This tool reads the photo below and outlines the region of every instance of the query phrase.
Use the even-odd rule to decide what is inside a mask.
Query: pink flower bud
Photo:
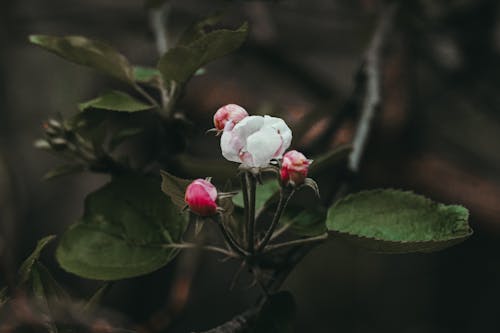
[[[244,118],[248,116],[247,111],[242,107],[235,104],[228,104],[218,109],[214,116],[214,123],[215,127],[219,132],[225,129],[227,123],[231,121],[230,129],[240,121]]]
[[[312,162],[312,160],[307,159],[303,154],[295,150],[287,152],[283,157],[282,164],[280,172],[282,182],[285,184],[290,184],[294,186],[303,184],[308,172],[309,166]]]
[[[216,203],[217,195],[217,191],[214,185],[208,181],[203,179],[196,179],[186,188],[185,197],[185,201],[188,205],[191,211],[201,216],[210,216],[216,214],[217,205]]]

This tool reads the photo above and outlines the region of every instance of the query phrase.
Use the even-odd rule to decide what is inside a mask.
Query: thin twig
[[[274,232],[271,237],[269,241],[271,241],[279,237],[291,228],[292,224],[293,223],[287,223],[282,227]]]
[[[223,236],[225,241],[233,251],[237,253],[239,256],[243,257],[248,255],[248,254],[234,239],[230,233],[222,222],[222,221],[221,217],[217,222],[219,226],[221,233]]]
[[[157,101],[148,93],[139,85],[136,83],[135,82],[133,86],[135,90],[151,103],[151,105],[156,106],[154,107],[159,107],[159,105]]]
[[[261,242],[260,242],[258,246],[257,251],[258,252],[262,251],[267,244],[271,238],[273,234],[275,229],[278,224],[282,214],[294,192],[293,190],[290,191],[286,189],[282,189],[280,193],[280,197],[276,211],[270,226]]]
[[[366,94],[363,103],[361,116],[353,141],[353,149],[349,157],[349,170],[356,173],[359,169],[360,161],[366,146],[368,137],[373,119],[376,111],[379,107],[381,99],[381,75],[380,71],[381,61],[381,55],[384,43],[390,29],[395,11],[396,5],[393,4],[385,11],[368,49],[363,66],[361,70],[366,76]]]
[[[266,253],[280,249],[287,247],[306,244],[311,243],[320,242],[326,240],[328,237],[328,233],[321,234],[323,235],[313,237],[294,240],[277,244],[268,245],[265,250],[264,253]]]
[[[229,257],[238,258],[238,256],[234,253],[225,249],[220,248],[216,246],[202,245],[197,244],[193,243],[174,243],[170,244],[165,244],[161,246],[164,248],[185,249],[199,249],[204,250],[221,253]]]

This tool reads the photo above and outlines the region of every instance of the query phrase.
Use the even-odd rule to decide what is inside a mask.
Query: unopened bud
[[[287,152],[283,157],[282,164],[280,171],[281,180],[283,184],[295,186],[302,185],[307,177],[308,170],[312,160],[307,159],[303,154],[295,150]]]
[[[213,121],[214,121],[214,125],[217,131],[223,131],[225,128],[227,123],[231,121],[230,129],[244,118],[248,116],[247,111],[242,107],[235,104],[228,104],[218,109],[214,116]]]
[[[216,214],[217,210],[217,206],[216,202],[217,198],[217,191],[214,185],[208,181],[203,179],[196,179],[186,188],[185,197],[185,201],[188,205],[191,211],[200,216],[210,216]]]

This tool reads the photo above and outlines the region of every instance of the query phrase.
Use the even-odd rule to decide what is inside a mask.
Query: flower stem
[[[134,83],[133,86],[135,90],[139,93],[153,105],[153,106],[158,107],[159,107],[158,102],[149,94],[140,86],[136,83]]]
[[[272,251],[291,246],[301,245],[309,243],[320,242],[325,241],[328,237],[328,233],[324,233],[324,234],[317,236],[313,237],[294,240],[277,244],[269,245],[266,247],[265,252],[269,252]]]
[[[261,252],[265,247],[268,243],[272,236],[276,227],[278,224],[282,214],[294,192],[294,190],[289,190],[285,188],[280,191],[280,197],[277,208],[270,226],[261,242],[258,244],[257,252]]]
[[[245,228],[243,228],[243,239],[245,239],[248,245],[249,242],[248,233],[248,231],[247,233],[249,222],[249,214],[248,216],[249,209],[248,194],[248,190],[247,177],[246,172],[242,172],[240,175],[241,187],[243,196],[244,216],[245,224]]]
[[[228,257],[237,258],[238,256],[234,253],[224,249],[214,246],[205,246],[193,243],[172,243],[170,244],[165,244],[161,247],[167,248],[182,249],[200,249],[215,252],[221,253],[227,255]]]
[[[224,239],[231,249],[239,255],[239,256],[244,257],[248,255],[248,254],[234,239],[230,233],[226,228],[223,222],[222,216],[220,216],[217,222],[217,223],[224,238]]]
[[[256,179],[254,175],[250,172],[245,172],[248,186],[248,221],[247,225],[248,245],[248,251],[250,254],[254,254],[255,236],[254,237],[255,230],[255,219],[256,187]]]

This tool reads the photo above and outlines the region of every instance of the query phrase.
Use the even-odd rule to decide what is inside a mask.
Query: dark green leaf
[[[80,36],[70,36],[60,37],[44,35],[31,35],[29,38],[31,42],[47,50],[56,54],[65,59],[80,65],[87,66],[126,82],[133,83],[133,70],[127,59],[113,48],[102,42],[90,39]]]
[[[2,306],[8,302],[9,301],[8,292],[8,288],[6,287],[4,287],[0,289],[0,311],[2,307]]]
[[[177,43],[178,46],[183,45],[188,45],[196,40],[201,38],[207,34],[206,29],[211,27],[220,22],[222,18],[222,13],[218,12],[192,24],[190,27],[185,30],[179,39]]]
[[[289,292],[283,291],[271,296],[270,296],[259,312],[255,325],[251,330],[252,333],[282,333],[293,332],[293,323],[296,313],[296,306],[292,295]]]
[[[159,62],[158,67],[163,77],[165,83],[175,81],[181,84],[185,83],[198,69],[211,61],[224,56],[240,47],[245,40],[247,35],[247,25],[246,23],[236,30],[229,30],[225,29],[213,31],[206,34],[186,45],[180,45],[171,49],[163,55]]]
[[[434,202],[422,196],[409,192],[387,189],[389,190],[375,190],[359,192],[342,199],[329,209],[326,223],[328,230],[355,242],[368,249],[379,252],[392,253],[419,252],[428,252],[442,249],[460,242],[471,235],[472,231],[468,224],[468,212],[465,207],[454,205],[446,205]]]
[[[112,91],[105,93],[94,99],[79,104],[78,106],[81,111],[85,110],[89,108],[101,109],[113,111],[134,112],[148,110],[154,107],[154,106],[144,103],[138,100],[123,92],[117,91]]]
[[[161,187],[162,191],[169,196],[173,203],[178,207],[182,209],[187,205],[184,200],[185,192],[187,187],[193,180],[182,179],[175,176],[165,171],[161,170],[160,173],[162,178],[162,182]]]
[[[126,128],[119,130],[115,133],[113,135],[109,144],[110,149],[111,151],[113,150],[126,140],[135,136],[143,132],[143,128]]]
[[[158,69],[150,67],[136,66],[134,66],[133,69],[134,80],[143,83],[149,83],[154,80],[159,78],[161,74],[160,73]]]
[[[81,164],[65,164],[57,167],[53,169],[46,173],[43,177],[44,180],[49,180],[63,176],[67,175],[81,172],[85,170],[85,166]]]
[[[53,277],[49,270],[40,262],[38,261],[33,265],[32,276],[33,289],[35,296],[40,297],[47,301],[55,300],[60,302],[64,301],[69,300],[69,296],[66,292]]]
[[[89,279],[110,280],[115,280],[137,276],[149,273],[158,269],[168,263],[178,252],[164,246],[174,241],[179,241],[186,227],[186,220],[172,204],[168,198],[161,192],[159,180],[140,176],[126,175],[116,178],[105,186],[86,197],[84,215],[80,223],[74,225],[62,236],[56,252],[56,257],[62,268],[70,272]]]
[[[305,209],[301,207],[288,206],[280,221],[280,224],[285,225],[290,225],[288,230],[300,236],[305,236],[309,237],[316,236],[326,233],[327,229],[325,225],[327,210],[320,206],[312,207]]]
[[[19,270],[20,284],[24,283],[30,279],[31,273],[33,266],[40,256],[41,252],[56,236],[54,235],[49,235],[39,240],[34,250],[31,254],[22,264]]]

